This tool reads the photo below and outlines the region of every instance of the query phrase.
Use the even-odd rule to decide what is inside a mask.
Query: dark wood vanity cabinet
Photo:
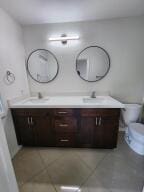
[[[17,138],[19,144],[26,146],[44,146],[65,147],[83,147],[106,148],[115,148],[117,144],[117,138],[119,123],[120,109],[65,109],[12,109],[12,113],[14,121]]]
[[[28,116],[14,116],[14,120],[16,132],[18,143],[19,144],[23,144],[25,146],[33,146],[35,143],[35,138],[33,133],[34,131],[33,132],[33,128],[34,127],[30,126],[29,121],[30,121]]]
[[[51,114],[48,110],[42,109],[13,109],[12,112],[12,114],[15,126],[16,134],[18,142],[18,144],[26,146],[53,146],[54,134],[52,128],[51,118]]]
[[[115,148],[117,144],[117,137],[118,133],[119,121],[120,110],[118,109],[81,109],[81,127],[80,131],[81,139],[81,143],[82,145],[87,147],[104,148]]]

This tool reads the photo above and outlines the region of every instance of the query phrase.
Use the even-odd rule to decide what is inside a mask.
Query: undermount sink
[[[50,99],[48,98],[40,98],[42,99],[36,98],[31,98],[29,99],[24,101],[23,104],[27,104],[31,103],[38,104],[45,103]]]
[[[105,101],[105,99],[101,97],[98,97],[94,98],[83,98],[83,102],[86,103],[101,103]]]

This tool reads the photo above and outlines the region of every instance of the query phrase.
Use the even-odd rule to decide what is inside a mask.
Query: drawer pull
[[[67,114],[69,112],[61,111],[59,112],[57,113],[59,114]]]
[[[68,124],[61,124],[58,126],[63,127],[68,127]]]
[[[70,140],[66,139],[62,139],[59,141],[64,142],[68,142]]]

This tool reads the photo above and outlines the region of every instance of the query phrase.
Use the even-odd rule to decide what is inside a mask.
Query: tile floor
[[[142,187],[144,184],[144,157],[140,156],[135,153],[128,147],[123,138],[123,134],[119,134],[119,140],[117,149],[111,150],[85,149],[42,148],[24,148],[17,154],[13,160],[13,163],[19,187],[21,192],[142,192]]]

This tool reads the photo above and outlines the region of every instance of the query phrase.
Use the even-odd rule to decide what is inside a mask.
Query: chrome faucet
[[[42,93],[40,92],[38,92],[38,99],[42,99],[43,97]]]
[[[92,91],[91,98],[96,98],[96,92],[94,91]]]

